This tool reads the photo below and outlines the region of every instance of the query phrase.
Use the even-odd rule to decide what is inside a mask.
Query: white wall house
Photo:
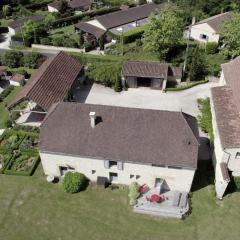
[[[214,42],[218,43],[220,37],[219,33],[224,25],[226,21],[230,20],[232,15],[232,12],[227,12],[209,18],[196,23],[194,25],[190,26],[188,31],[190,31],[190,38],[195,40],[201,42],[201,43]]]
[[[230,181],[230,176],[240,176],[240,119],[238,99],[237,95],[238,95],[240,89],[234,84],[240,80],[240,57],[228,63],[222,65],[223,70],[221,75],[220,82],[220,86],[212,89],[211,94],[211,100],[212,120],[214,135],[214,153],[213,157],[215,169],[215,185],[217,197],[220,199],[222,199],[228,185]]]
[[[198,161],[198,132],[196,119],[183,113],[152,110],[138,109],[74,103],[59,103],[47,116],[41,128],[40,139],[40,155],[45,175],[62,176],[68,171],[75,171],[83,173],[90,180],[96,182],[98,177],[105,177],[112,183],[128,185],[132,182],[137,182],[140,184],[146,184],[150,187],[155,187],[164,179],[170,190],[175,190],[189,192],[191,188]]]

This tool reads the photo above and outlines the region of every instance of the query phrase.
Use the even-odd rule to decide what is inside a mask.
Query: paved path
[[[112,89],[96,84],[93,85],[91,89],[83,89],[78,95],[82,95],[82,94],[86,96],[85,101],[86,103],[108,105],[116,106],[131,107],[153,109],[165,110],[174,111],[181,111],[181,110],[194,116],[197,116],[199,112],[198,110],[197,101],[198,98],[205,98],[210,96],[210,88],[218,85],[218,83],[206,83],[208,84],[199,85],[187,90],[181,91],[182,92],[163,93],[158,90],[153,90],[146,88],[129,89],[128,91],[124,91],[120,93],[115,93]],[[90,91],[87,93],[83,91]]]

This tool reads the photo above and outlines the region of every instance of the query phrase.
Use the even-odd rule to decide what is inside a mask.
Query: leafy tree
[[[79,33],[79,46],[81,47],[84,43],[84,38],[83,33],[81,30]]]
[[[67,11],[68,5],[68,4],[66,0],[60,0],[59,3],[58,8],[60,13],[63,14]]]
[[[223,40],[225,46],[226,47],[222,49],[223,53],[228,57],[234,58],[235,57],[239,55],[240,55],[240,13],[235,13],[232,19],[224,24],[223,30],[220,33],[220,35]]]
[[[33,52],[25,55],[23,60],[24,62],[24,66],[29,68],[33,68],[33,69],[38,67],[39,61],[42,56],[41,54],[36,52]]]
[[[30,46],[33,43],[40,43],[40,38],[46,36],[46,31],[44,25],[34,22],[30,20],[24,24],[22,28],[22,32],[25,43],[26,46]]]
[[[98,41],[98,44],[100,48],[100,50],[104,50],[104,40],[103,36],[101,36]]]
[[[150,22],[148,26],[143,35],[143,44],[145,49],[153,52],[157,52],[160,59],[165,59],[169,51],[177,45],[182,42],[183,34],[183,20],[179,10],[176,6],[172,5],[168,5],[165,9],[163,9],[159,15],[153,16],[150,17]]]
[[[190,80],[193,81],[203,80],[207,74],[207,65],[205,53],[198,45],[196,47],[190,50],[190,53],[188,58],[187,67],[188,75]]]
[[[16,51],[12,50],[14,51],[9,50],[11,51],[6,51],[6,53],[4,55],[2,60],[3,64],[11,68],[16,68],[22,66],[23,53],[19,51]]]
[[[48,14],[44,20],[44,24],[45,26],[48,30],[52,28],[52,26],[53,22],[57,19],[56,18],[53,14]]]
[[[87,187],[87,180],[85,176],[85,175],[82,174],[77,172],[69,172],[65,174],[63,182],[63,187],[65,192],[72,193],[76,193],[83,190]]]
[[[12,10],[10,5],[5,5],[2,7],[2,11],[3,15],[5,18],[10,15]]]

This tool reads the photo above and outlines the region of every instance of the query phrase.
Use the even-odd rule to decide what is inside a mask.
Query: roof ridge
[[[199,140],[198,138],[197,140],[197,138],[189,124],[189,123],[186,118],[185,116],[189,116],[196,119],[196,118],[191,115],[181,111],[182,112],[179,112],[186,123],[191,132],[191,133],[194,137],[198,144],[199,145],[200,145]]]

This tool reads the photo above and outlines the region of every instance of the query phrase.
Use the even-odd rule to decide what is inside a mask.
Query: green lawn
[[[14,87],[16,88],[5,98],[3,102],[0,102],[0,129],[5,128],[6,128],[5,124],[8,118],[8,112],[5,106],[12,101],[17,94],[20,90],[22,88],[18,87]]]
[[[133,213],[128,205],[127,188],[122,188],[117,190],[105,189],[101,189],[95,186],[91,186],[84,192],[72,195],[63,192],[60,184],[47,184],[40,165],[33,177],[27,177],[0,175],[0,180],[1,184],[0,191],[0,233],[1,239],[8,240],[24,239],[33,240],[61,239],[68,240],[82,239],[91,240],[207,240],[235,240],[239,239],[240,230],[239,226],[240,206],[240,193],[235,193],[226,198],[220,205],[216,204],[212,185],[207,185],[207,173],[200,183],[194,185],[194,191],[192,200],[193,212],[186,220],[167,220],[159,219]]]

